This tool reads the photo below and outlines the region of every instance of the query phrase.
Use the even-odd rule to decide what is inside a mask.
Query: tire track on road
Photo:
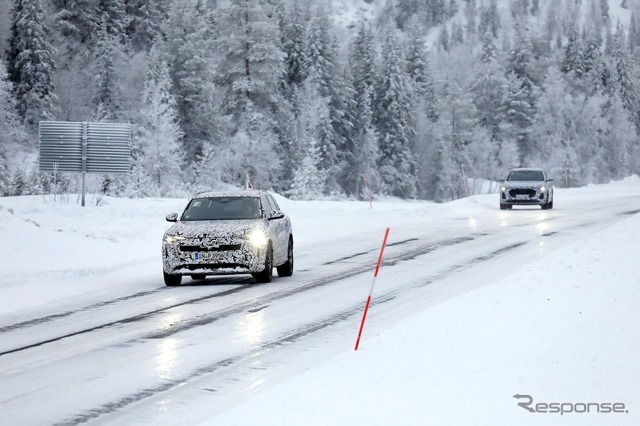
[[[250,301],[237,304],[210,315],[178,324],[167,330],[146,336],[148,338],[159,338],[198,326],[205,325],[241,312],[258,308],[266,304],[302,293],[347,278],[371,271],[372,267],[368,264],[355,267],[314,280],[309,283],[293,288],[279,289]],[[246,284],[224,291],[191,299],[131,316],[115,320],[18,347],[0,351],[0,357],[53,343],[69,338],[116,326],[138,322],[171,309],[237,293],[256,284]],[[468,236],[444,240],[415,248],[395,255],[389,256],[383,264],[391,266],[434,251],[441,248],[470,241],[487,234],[473,234]],[[138,297],[146,296],[166,289],[144,292],[106,302],[93,305],[76,310],[27,321],[11,326],[5,326],[0,332],[15,331],[16,329],[40,325],[60,318],[67,317],[75,313],[83,312]]]
[[[237,368],[241,363],[255,364],[257,357],[263,356],[280,346],[287,344],[294,344],[308,336],[349,319],[362,313],[362,304],[357,303],[323,318],[297,327],[272,340],[261,344],[247,352],[227,357],[197,368],[182,377],[167,382],[163,382],[154,387],[148,387],[63,420],[53,424],[57,426],[74,426],[85,423],[106,415],[112,414],[130,405],[171,390],[204,376],[214,374],[224,374],[226,369]],[[398,289],[376,296],[371,306],[384,305],[411,291],[431,284],[460,271],[526,245],[529,241],[524,241],[505,246],[486,254],[477,256],[464,263],[455,264],[446,270],[428,279],[416,283],[408,288]],[[162,338],[186,329],[208,324],[221,317],[212,317],[207,320],[192,323],[187,327],[156,335],[148,335],[147,338]],[[388,266],[398,263],[406,259],[394,259]],[[428,247],[421,248],[429,252]]]

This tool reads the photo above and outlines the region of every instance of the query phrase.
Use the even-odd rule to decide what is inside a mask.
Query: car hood
[[[255,229],[260,228],[264,229],[263,221],[260,218],[255,220],[224,220],[202,221],[182,221],[175,224],[168,229],[164,234],[177,235],[189,238],[196,237],[200,238],[207,237],[215,237],[219,238],[230,237],[238,237],[243,236]]]

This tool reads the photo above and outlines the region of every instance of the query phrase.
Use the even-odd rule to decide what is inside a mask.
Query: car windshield
[[[507,181],[543,181],[544,179],[542,171],[536,170],[515,170],[510,172],[507,178]]]
[[[205,198],[196,198],[191,201],[183,214],[182,221],[214,220],[233,220],[256,219],[261,217],[260,202],[258,197],[209,197]]]

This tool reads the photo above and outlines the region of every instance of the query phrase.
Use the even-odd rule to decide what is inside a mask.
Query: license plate
[[[213,252],[195,252],[194,255],[194,260],[200,262],[209,262],[218,260],[218,258],[217,253]]]
[[[529,199],[529,196],[526,194],[516,194],[516,199],[519,200],[524,200]]]

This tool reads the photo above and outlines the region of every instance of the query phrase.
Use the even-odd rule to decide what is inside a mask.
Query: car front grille
[[[528,195],[529,198],[533,198],[535,196],[536,192],[534,189],[518,188],[514,189],[509,190],[509,195],[513,198],[514,198],[518,195]]]
[[[198,246],[180,246],[180,250],[184,252],[208,252],[206,251],[214,252],[229,251],[233,251],[240,250],[242,246],[241,244],[228,244],[226,245],[222,245],[214,247]]]

